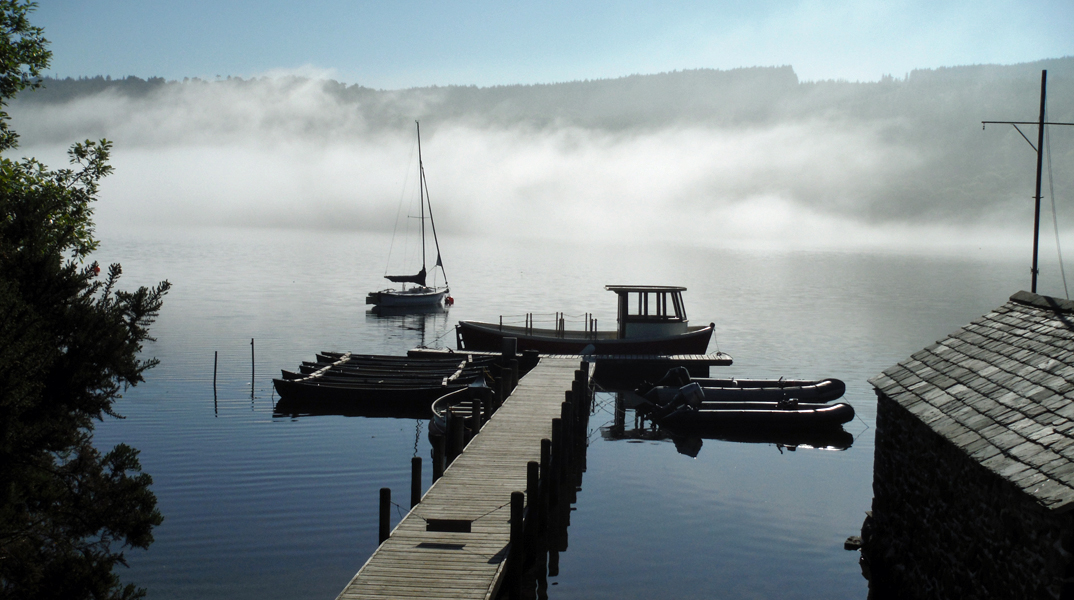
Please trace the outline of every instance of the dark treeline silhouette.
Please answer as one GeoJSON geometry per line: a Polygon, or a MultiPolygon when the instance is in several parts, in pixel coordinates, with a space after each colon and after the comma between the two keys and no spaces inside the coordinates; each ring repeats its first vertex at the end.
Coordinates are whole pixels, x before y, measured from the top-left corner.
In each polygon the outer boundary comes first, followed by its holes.
{"type": "MultiPolygon", "coordinates": [[[[569,126],[613,131],[704,124],[725,127],[748,127],[802,119],[869,120],[908,117],[948,127],[962,115],[978,120],[975,114],[1014,109],[1032,115],[1039,84],[1040,70],[1048,69],[1051,97],[1068,100],[1074,90],[1074,56],[1013,65],[977,65],[913,71],[903,77],[884,76],[878,82],[800,81],[790,66],[745,68],[729,70],[698,69],[618,78],[547,84],[492,86],[436,86],[395,90],[380,90],[323,79],[323,91],[341,102],[354,104],[362,113],[369,128],[393,126],[400,120],[465,121],[478,126],[569,126]]],[[[224,86],[238,91],[256,88],[265,78],[188,79],[170,82],[158,77],[143,79],[133,76],[115,79],[100,77],[45,79],[41,91],[19,97],[14,104],[65,103],[106,92],[133,99],[148,99],[183,87],[224,86]]],[[[1074,115],[1074,102],[1055,102],[1055,117],[1074,115]]]]}

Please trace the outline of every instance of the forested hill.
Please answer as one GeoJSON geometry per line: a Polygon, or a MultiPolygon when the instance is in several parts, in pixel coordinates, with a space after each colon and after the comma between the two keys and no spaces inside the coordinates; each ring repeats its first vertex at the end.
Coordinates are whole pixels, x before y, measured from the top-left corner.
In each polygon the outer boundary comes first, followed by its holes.
{"type": "MultiPolygon", "coordinates": [[[[981,120],[1037,120],[1041,69],[1048,69],[1049,121],[1074,122],[1074,56],[1008,66],[984,65],[922,70],[873,82],[800,81],[791,67],[697,70],[541,85],[427,87],[388,91],[303,77],[166,81],[158,78],[45,80],[43,89],[18,95],[9,110],[25,151],[53,152],[74,140],[107,138],[117,144],[118,186],[125,190],[124,218],[148,221],[316,226],[339,223],[374,228],[392,220],[384,209],[398,184],[386,176],[408,159],[415,120],[420,121],[426,154],[439,173],[451,211],[441,219],[445,228],[488,231],[487,216],[498,212],[554,235],[573,227],[592,232],[611,214],[631,214],[639,231],[652,231],[654,216],[691,214],[699,235],[725,226],[731,233],[763,231],[780,240],[803,219],[830,219],[851,231],[890,225],[1010,228],[1026,219],[1036,157],[1012,126],[981,127],[981,120]],[[139,204],[136,189],[165,200],[149,205],[139,204]],[[586,217],[560,222],[577,206],[587,206],[586,217]]],[[[1052,127],[1048,139],[1055,176],[1047,182],[1059,200],[1074,198],[1074,127],[1052,127]]],[[[669,238],[682,235],[666,224],[669,238]]]]}
{"type": "MultiPolygon", "coordinates": [[[[970,114],[976,119],[1023,117],[1030,121],[1035,115],[1031,99],[1039,93],[1040,70],[1048,69],[1050,97],[1071,99],[1074,91],[1074,56],[1006,66],[980,65],[913,71],[903,77],[886,76],[878,82],[799,81],[791,66],[726,70],[701,69],[609,79],[534,85],[429,87],[384,91],[327,80],[316,82],[331,99],[359,110],[367,127],[376,128],[419,119],[433,123],[460,120],[476,126],[580,127],[590,129],[623,130],[674,125],[756,126],[806,118],[871,120],[898,117],[950,123],[970,114]],[[1015,114],[997,114],[989,111],[1019,111],[1015,114]]],[[[101,94],[109,94],[135,101],[150,101],[173,92],[215,88],[261,95],[267,80],[231,78],[212,81],[90,77],[45,80],[43,89],[17,97],[16,104],[63,103],[101,94]]],[[[1074,102],[1055,102],[1055,116],[1070,115],[1074,102]]],[[[315,82],[296,78],[278,92],[315,82]]]]}

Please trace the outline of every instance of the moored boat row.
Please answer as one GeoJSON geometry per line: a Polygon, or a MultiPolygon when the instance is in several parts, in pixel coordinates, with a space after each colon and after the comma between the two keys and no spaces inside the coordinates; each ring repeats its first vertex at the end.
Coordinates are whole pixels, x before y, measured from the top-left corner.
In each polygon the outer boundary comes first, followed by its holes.
{"type": "MultiPolygon", "coordinates": [[[[677,430],[716,429],[746,431],[762,429],[773,430],[819,430],[839,428],[855,417],[854,408],[846,403],[827,404],[845,393],[845,384],[837,379],[829,379],[813,381],[793,380],[794,385],[783,385],[787,380],[699,380],[687,381],[684,385],[643,386],[637,390],[638,395],[646,399],[635,408],[638,414],[661,426],[677,430]]],[[[669,372],[664,382],[682,383],[683,373],[669,372]]]]}
{"type": "Polygon", "coordinates": [[[281,399],[292,405],[299,403],[311,403],[322,406],[326,404],[344,404],[350,407],[377,405],[384,409],[394,408],[412,415],[416,411],[427,416],[432,402],[446,393],[464,388],[476,380],[491,377],[501,369],[492,357],[480,357],[459,353],[449,358],[426,358],[362,355],[326,352],[318,355],[316,362],[305,362],[300,368],[300,372],[282,371],[281,377],[273,380],[274,386],[281,399]]]}
{"type": "Polygon", "coordinates": [[[643,384],[634,391],[653,404],[664,405],[671,401],[682,387],[690,383],[696,383],[701,388],[705,402],[773,402],[793,398],[800,402],[821,403],[838,399],[845,394],[846,384],[839,379],[831,378],[816,380],[790,379],[739,379],[695,378],[690,376],[686,369],[680,367],[671,370],[660,380],[653,384],[643,384]]]}

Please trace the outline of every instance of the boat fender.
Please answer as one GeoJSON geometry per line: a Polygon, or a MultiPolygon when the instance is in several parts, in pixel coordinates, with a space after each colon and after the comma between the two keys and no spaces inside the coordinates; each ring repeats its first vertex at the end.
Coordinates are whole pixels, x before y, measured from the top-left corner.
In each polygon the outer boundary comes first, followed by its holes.
{"type": "Polygon", "coordinates": [[[445,300],[445,303],[449,306],[453,305],[454,303],[453,297],[449,296],[447,296],[445,300]]]}

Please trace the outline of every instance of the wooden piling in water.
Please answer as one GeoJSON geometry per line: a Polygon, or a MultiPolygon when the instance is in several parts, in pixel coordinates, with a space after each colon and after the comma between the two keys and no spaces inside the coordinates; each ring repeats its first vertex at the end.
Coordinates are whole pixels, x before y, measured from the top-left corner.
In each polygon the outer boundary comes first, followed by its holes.
{"type": "Polygon", "coordinates": [[[493,395],[491,390],[485,387],[482,387],[477,389],[479,397],[475,401],[480,401],[482,408],[484,422],[487,422],[491,417],[495,409],[493,405],[493,395]]]}
{"type": "Polygon", "coordinates": [[[522,492],[515,491],[510,494],[510,546],[507,570],[507,581],[509,597],[513,600],[519,600],[521,596],[521,581],[522,565],[524,554],[523,534],[524,496],[522,492]]]}
{"type": "Polygon", "coordinates": [[[390,488],[385,487],[380,489],[379,518],[379,539],[378,544],[382,543],[387,540],[390,534],[390,516],[391,494],[390,488]]]}
{"type": "Polygon", "coordinates": [[[432,482],[434,483],[442,477],[445,469],[445,435],[439,435],[433,437],[432,443],[433,447],[432,482]]]}
{"type": "Polygon", "coordinates": [[[465,445],[465,420],[458,416],[452,414],[450,431],[451,439],[451,447],[449,457],[451,463],[461,453],[465,445]]]}
{"type": "Polygon", "coordinates": [[[412,466],[411,481],[411,492],[410,507],[412,508],[420,502],[421,496],[421,482],[422,460],[420,457],[412,457],[411,462],[412,466]]]}
{"type": "Polygon", "coordinates": [[[480,432],[482,424],[482,403],[476,398],[471,401],[472,436],[476,436],[480,432]]]}

